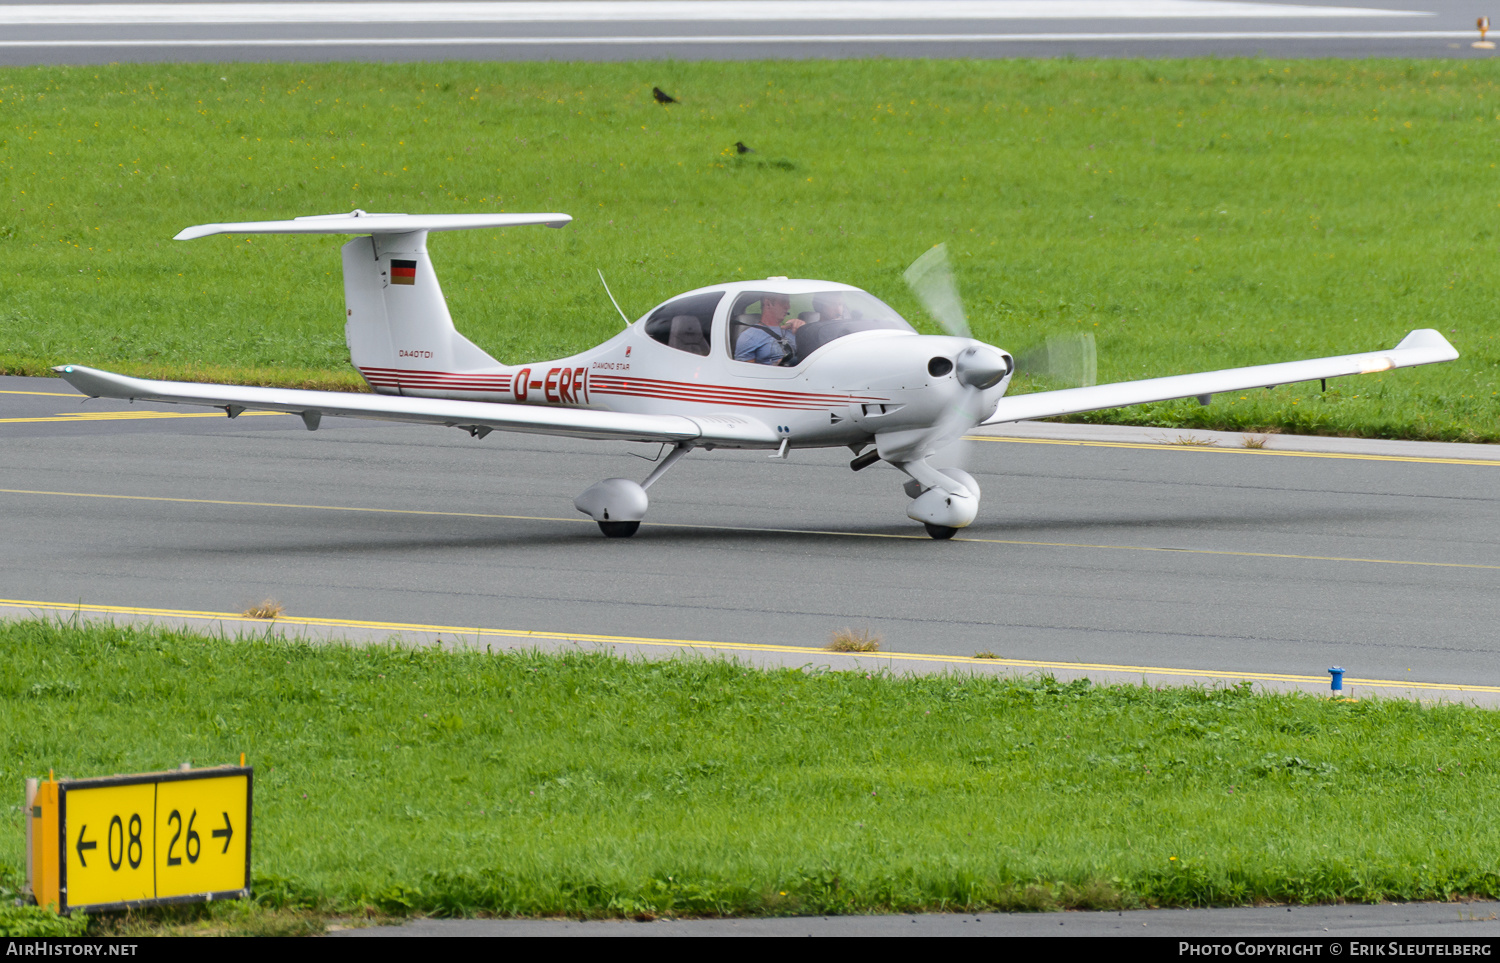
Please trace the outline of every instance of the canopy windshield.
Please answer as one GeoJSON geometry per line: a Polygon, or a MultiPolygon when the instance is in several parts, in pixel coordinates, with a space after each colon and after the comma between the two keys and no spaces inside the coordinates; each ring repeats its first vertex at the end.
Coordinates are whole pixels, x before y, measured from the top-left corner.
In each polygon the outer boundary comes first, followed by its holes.
{"type": "Polygon", "coordinates": [[[882,330],[915,331],[896,311],[872,295],[858,290],[834,290],[790,295],[771,292],[744,292],[737,297],[731,311],[729,350],[736,360],[771,365],[794,366],[829,342],[861,331],[882,330]]]}

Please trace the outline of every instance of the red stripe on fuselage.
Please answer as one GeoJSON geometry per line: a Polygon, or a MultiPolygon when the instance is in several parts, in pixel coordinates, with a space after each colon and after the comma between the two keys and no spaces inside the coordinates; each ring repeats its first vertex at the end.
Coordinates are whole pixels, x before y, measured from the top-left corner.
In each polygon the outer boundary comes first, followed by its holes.
{"type": "MultiPolygon", "coordinates": [[[[579,380],[578,389],[586,384],[589,395],[608,395],[645,398],[701,404],[798,410],[827,410],[861,402],[887,402],[887,397],[790,391],[771,388],[753,388],[605,375],[590,372],[586,382],[579,380]]],[[[513,374],[462,374],[424,369],[368,367],[359,369],[370,385],[387,388],[462,392],[511,393],[514,381],[513,374]]]]}
{"type": "Polygon", "coordinates": [[[885,402],[888,398],[845,394],[815,393],[677,382],[654,379],[593,375],[589,382],[590,393],[619,395],[737,406],[817,410],[841,407],[856,402],[885,402]]]}
{"type": "Polygon", "coordinates": [[[509,374],[465,374],[419,369],[401,369],[369,367],[359,369],[363,377],[373,386],[395,388],[501,393],[509,393],[514,378],[509,374]]]}

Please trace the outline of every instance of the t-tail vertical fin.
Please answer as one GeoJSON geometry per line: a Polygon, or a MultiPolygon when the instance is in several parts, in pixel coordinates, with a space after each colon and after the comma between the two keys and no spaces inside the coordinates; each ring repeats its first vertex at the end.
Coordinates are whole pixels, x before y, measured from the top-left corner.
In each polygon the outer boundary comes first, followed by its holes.
{"type": "Polygon", "coordinates": [[[499,363],[456,330],[426,249],[426,231],[374,235],[350,240],[342,249],[346,310],[346,339],[353,364],[377,391],[401,392],[405,389],[451,389],[459,386],[450,375],[475,375],[500,367],[499,363]]]}
{"type": "Polygon", "coordinates": [[[543,224],[560,228],[572,220],[567,214],[480,214],[432,215],[373,214],[357,211],[348,214],[309,216],[292,220],[199,225],[180,232],[176,239],[184,240],[224,233],[331,234],[363,234],[342,247],[346,306],[345,331],[352,362],[375,390],[382,393],[489,392],[502,386],[492,373],[502,365],[456,331],[425,245],[429,231],[436,231],[543,224]]]}

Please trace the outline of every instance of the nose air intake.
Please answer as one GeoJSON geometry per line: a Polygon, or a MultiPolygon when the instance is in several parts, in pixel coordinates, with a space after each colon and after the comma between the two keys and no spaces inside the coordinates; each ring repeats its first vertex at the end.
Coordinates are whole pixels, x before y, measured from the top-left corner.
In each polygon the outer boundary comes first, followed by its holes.
{"type": "Polygon", "coordinates": [[[993,387],[1011,372],[1013,363],[1010,356],[986,345],[973,345],[960,352],[956,361],[957,378],[960,382],[970,387],[982,390],[993,387]]]}
{"type": "Polygon", "coordinates": [[[954,367],[953,362],[948,358],[939,356],[933,358],[928,362],[927,369],[929,373],[932,377],[943,377],[952,371],[954,367]]]}

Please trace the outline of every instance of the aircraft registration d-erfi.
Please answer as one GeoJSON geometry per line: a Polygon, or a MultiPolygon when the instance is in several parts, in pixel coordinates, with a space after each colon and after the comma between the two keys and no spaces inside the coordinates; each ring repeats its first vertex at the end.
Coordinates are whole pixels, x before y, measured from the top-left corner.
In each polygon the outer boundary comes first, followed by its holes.
{"type": "Polygon", "coordinates": [[[358,234],[342,246],[346,339],[353,364],[374,391],[366,394],[144,380],[72,364],[54,369],[80,392],[93,397],[220,407],[232,418],[249,409],[298,413],[310,431],[327,415],[456,427],[479,439],[496,430],[670,445],[670,450],[644,479],[605,478],[579,495],[574,504],[612,538],[634,535],[648,508],[647,489],[693,449],[764,449],[783,459],[795,448],[849,447],[856,472],[882,460],[907,475],[908,514],[937,539],[949,538],[976,519],[981,486],[963,469],[934,467],[928,459],[975,427],[1195,396],[1206,405],[1213,394],[1450,361],[1459,355],[1438,331],[1415,330],[1390,350],[1006,396],[1017,363],[1011,353],[968,336],[967,324],[941,245],[919,258],[905,275],[919,298],[950,333],[924,336],[878,297],[846,284],[781,277],[709,285],[667,300],[602,344],[571,357],[518,365],[501,364],[456,331],[426,249],[429,232],[534,225],[562,228],[572,220],[567,214],[372,214],[358,211],[288,220],[200,225],[177,234],[179,241],[219,234],[358,234]]]}

